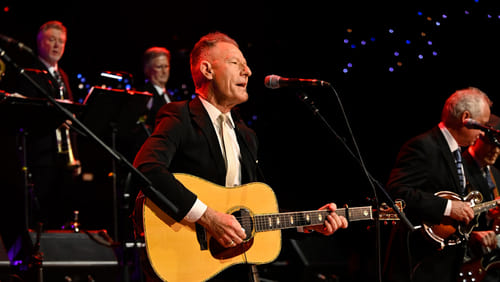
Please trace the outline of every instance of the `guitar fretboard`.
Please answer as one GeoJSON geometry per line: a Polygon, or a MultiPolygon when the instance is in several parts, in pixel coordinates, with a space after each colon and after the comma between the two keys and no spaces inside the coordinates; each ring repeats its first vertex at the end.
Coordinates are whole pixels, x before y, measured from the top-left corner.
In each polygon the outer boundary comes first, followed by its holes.
{"type": "Polygon", "coordinates": [[[497,206],[497,200],[492,200],[494,201],[490,201],[478,204],[472,207],[473,210],[476,215],[488,210],[497,206]]]}
{"type": "MultiPolygon", "coordinates": [[[[331,211],[325,210],[316,210],[313,211],[281,213],[256,215],[254,218],[255,226],[255,231],[259,232],[291,228],[303,226],[318,225],[322,225],[331,211]]],[[[372,208],[369,206],[365,207],[358,207],[345,209],[345,208],[335,210],[337,214],[345,217],[350,221],[368,220],[373,219],[372,214],[372,208]]]]}

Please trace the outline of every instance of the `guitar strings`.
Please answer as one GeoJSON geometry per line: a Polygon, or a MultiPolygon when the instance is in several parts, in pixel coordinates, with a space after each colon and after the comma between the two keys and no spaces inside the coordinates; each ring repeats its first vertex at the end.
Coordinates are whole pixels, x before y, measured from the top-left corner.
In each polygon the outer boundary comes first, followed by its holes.
{"type": "MultiPolygon", "coordinates": [[[[253,216],[249,215],[241,216],[237,216],[236,219],[245,227],[252,227],[252,223],[256,223],[254,227],[256,231],[265,231],[275,229],[293,228],[298,226],[317,225],[323,224],[326,219],[326,216],[332,212],[328,210],[313,210],[315,211],[281,213],[277,214],[262,214],[253,216]]],[[[366,207],[357,207],[359,208],[339,209],[335,211],[338,214],[348,218],[350,217],[358,219],[367,218],[371,218],[371,213],[367,214],[366,211],[366,207]],[[349,215],[345,214],[349,211],[349,215]]]]}

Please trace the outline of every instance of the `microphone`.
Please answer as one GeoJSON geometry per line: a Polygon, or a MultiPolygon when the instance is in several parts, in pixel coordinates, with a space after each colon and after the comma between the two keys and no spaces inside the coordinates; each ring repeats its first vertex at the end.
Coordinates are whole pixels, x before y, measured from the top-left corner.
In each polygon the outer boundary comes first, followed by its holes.
{"type": "Polygon", "coordinates": [[[472,119],[469,118],[464,121],[464,126],[470,129],[477,129],[481,130],[487,134],[491,134],[500,135],[500,130],[498,130],[492,127],[480,124],[479,122],[473,119],[472,119]]]}
{"type": "Polygon", "coordinates": [[[33,53],[32,49],[27,46],[23,43],[16,40],[10,37],[0,34],[0,41],[7,42],[5,43],[11,44],[17,46],[20,50],[24,50],[32,54],[34,54],[33,53]]]}
{"type": "Polygon", "coordinates": [[[316,87],[326,87],[330,86],[330,83],[321,80],[313,79],[288,78],[284,78],[277,75],[269,75],[265,77],[265,85],[267,88],[274,89],[280,88],[293,87],[297,88],[309,86],[316,87]]]}

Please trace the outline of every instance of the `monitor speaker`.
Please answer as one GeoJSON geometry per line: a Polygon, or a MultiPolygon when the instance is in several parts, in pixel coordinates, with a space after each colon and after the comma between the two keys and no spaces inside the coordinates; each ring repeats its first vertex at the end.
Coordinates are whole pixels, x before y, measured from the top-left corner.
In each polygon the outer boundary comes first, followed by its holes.
{"type": "Polygon", "coordinates": [[[301,277],[302,277],[301,281],[322,281],[335,282],[339,281],[344,272],[348,267],[346,260],[346,256],[342,254],[341,246],[331,236],[310,236],[300,239],[290,239],[290,244],[292,251],[292,257],[295,257],[301,267],[297,268],[303,270],[301,277]]]}
{"type": "Polygon", "coordinates": [[[10,273],[10,261],[7,254],[5,247],[3,243],[2,237],[0,235],[0,281],[7,281],[7,279],[10,273]]]}
{"type": "MultiPolygon", "coordinates": [[[[76,233],[71,231],[49,231],[40,233],[39,244],[39,251],[42,255],[41,272],[45,281],[117,281],[119,271],[118,268],[119,264],[115,253],[103,233],[104,231],[88,231],[76,233]]],[[[37,242],[37,233],[30,230],[30,238],[34,247],[37,242]]]]}

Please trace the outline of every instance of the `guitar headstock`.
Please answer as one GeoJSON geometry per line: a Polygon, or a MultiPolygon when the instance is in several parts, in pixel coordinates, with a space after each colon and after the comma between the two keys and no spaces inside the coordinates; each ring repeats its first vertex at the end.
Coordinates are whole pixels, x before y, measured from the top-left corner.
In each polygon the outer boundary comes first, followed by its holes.
{"type": "MultiPolygon", "coordinates": [[[[385,203],[382,203],[379,208],[378,211],[379,219],[385,221],[396,221],[400,220],[398,216],[398,215],[394,209],[385,203]]],[[[403,210],[405,206],[405,202],[402,200],[398,200],[394,202],[396,206],[401,212],[403,210]]]]}

